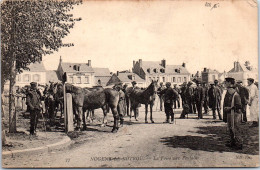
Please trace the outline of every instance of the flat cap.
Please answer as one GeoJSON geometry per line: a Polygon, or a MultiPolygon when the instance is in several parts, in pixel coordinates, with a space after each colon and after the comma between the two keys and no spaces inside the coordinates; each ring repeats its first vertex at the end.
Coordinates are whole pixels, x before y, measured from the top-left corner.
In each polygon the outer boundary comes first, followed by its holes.
{"type": "Polygon", "coordinates": [[[254,82],[254,79],[253,78],[249,78],[246,80],[253,82],[254,82]]]}
{"type": "Polygon", "coordinates": [[[233,81],[234,83],[235,79],[231,77],[227,77],[226,79],[225,77],[225,81],[230,82],[232,82],[233,81]]]}
{"type": "Polygon", "coordinates": [[[31,82],[30,85],[32,86],[33,85],[37,86],[37,82],[31,82]]]}
{"type": "Polygon", "coordinates": [[[133,81],[132,84],[137,84],[136,81],[133,81]]]}
{"type": "Polygon", "coordinates": [[[237,80],[237,83],[240,84],[243,82],[241,80],[237,80]]]}

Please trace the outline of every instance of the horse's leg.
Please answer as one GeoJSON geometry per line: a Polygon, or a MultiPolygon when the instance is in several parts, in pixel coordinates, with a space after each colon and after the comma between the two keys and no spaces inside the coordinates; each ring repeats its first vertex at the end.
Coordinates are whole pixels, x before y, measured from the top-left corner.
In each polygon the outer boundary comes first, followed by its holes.
{"type": "Polygon", "coordinates": [[[86,122],[86,118],[85,115],[86,111],[82,111],[83,115],[82,120],[83,118],[83,130],[87,130],[86,122]]]}
{"type": "Polygon", "coordinates": [[[105,127],[107,124],[107,109],[108,108],[104,107],[102,108],[104,117],[103,116],[103,121],[101,125],[101,127],[105,127]]]}
{"type": "Polygon", "coordinates": [[[154,123],[152,114],[153,104],[150,104],[150,117],[151,123],[154,123]]]}
{"type": "Polygon", "coordinates": [[[148,123],[147,119],[148,109],[148,104],[145,104],[145,123],[148,123]]]}
{"type": "Polygon", "coordinates": [[[116,133],[117,132],[119,128],[118,123],[119,125],[119,116],[117,110],[117,108],[115,107],[111,107],[111,109],[113,114],[114,120],[114,125],[112,131],[114,133],[116,133]]]}
{"type": "Polygon", "coordinates": [[[83,113],[82,107],[78,107],[77,109],[78,115],[77,128],[76,129],[80,131],[82,126],[81,122],[83,117],[82,111],[83,113]]]}
{"type": "Polygon", "coordinates": [[[93,109],[91,112],[92,117],[91,118],[92,122],[93,122],[95,118],[94,111],[93,109]]]}

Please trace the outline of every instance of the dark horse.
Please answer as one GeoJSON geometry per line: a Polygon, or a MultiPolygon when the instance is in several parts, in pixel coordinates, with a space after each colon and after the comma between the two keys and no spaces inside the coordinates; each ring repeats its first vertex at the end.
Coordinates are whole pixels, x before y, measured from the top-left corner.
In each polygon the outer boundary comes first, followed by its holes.
{"type": "Polygon", "coordinates": [[[84,125],[83,130],[86,129],[85,115],[84,117],[83,114],[84,113],[88,110],[92,110],[100,108],[103,110],[104,118],[105,119],[107,115],[107,106],[111,109],[113,114],[114,120],[114,125],[112,131],[113,132],[117,132],[119,128],[118,125],[119,120],[119,116],[117,111],[117,107],[119,100],[119,95],[117,91],[112,89],[100,89],[92,91],[88,89],[84,89],[79,87],[74,86],[70,84],[66,84],[65,89],[66,87],[66,92],[72,93],[73,108],[75,108],[77,121],[77,125],[76,129],[80,130],[81,128],[81,120],[83,120],[84,125]]]}
{"type": "MultiPolygon", "coordinates": [[[[150,119],[153,124],[154,122],[152,116],[152,110],[154,103],[156,95],[157,89],[158,84],[157,86],[158,81],[154,81],[152,80],[151,84],[145,89],[132,89],[129,93],[131,107],[134,112],[135,116],[139,114],[138,112],[139,112],[138,108],[140,104],[144,104],[145,106],[145,123],[148,123],[147,118],[148,109],[148,105],[150,105],[150,119]]],[[[130,113],[130,119],[131,117],[131,111],[130,113]]]]}

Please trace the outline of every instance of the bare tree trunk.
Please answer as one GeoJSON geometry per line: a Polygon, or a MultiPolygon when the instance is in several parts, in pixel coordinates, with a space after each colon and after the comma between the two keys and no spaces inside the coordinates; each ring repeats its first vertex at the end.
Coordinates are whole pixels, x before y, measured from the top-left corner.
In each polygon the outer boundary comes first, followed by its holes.
{"type": "Polygon", "coordinates": [[[17,131],[16,126],[16,113],[15,102],[15,98],[14,93],[15,95],[15,89],[14,87],[15,83],[15,79],[16,75],[15,70],[16,63],[15,60],[12,64],[11,68],[10,69],[10,80],[9,97],[9,133],[15,133],[17,131]]]}

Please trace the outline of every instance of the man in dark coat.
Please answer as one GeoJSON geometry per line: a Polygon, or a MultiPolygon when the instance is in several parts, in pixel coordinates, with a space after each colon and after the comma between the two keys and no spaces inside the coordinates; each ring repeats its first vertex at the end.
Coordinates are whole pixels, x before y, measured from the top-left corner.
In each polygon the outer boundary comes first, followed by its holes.
{"type": "Polygon", "coordinates": [[[238,80],[236,86],[237,84],[237,88],[236,88],[239,95],[240,95],[242,106],[241,110],[242,112],[241,117],[242,115],[242,122],[247,122],[247,113],[246,113],[248,101],[249,101],[249,92],[247,88],[242,85],[242,81],[240,80],[238,80]]]}
{"type": "Polygon", "coordinates": [[[179,98],[180,90],[177,86],[177,84],[174,84],[174,88],[173,88],[177,93],[178,94],[177,97],[174,102],[174,109],[178,108],[177,107],[177,104],[179,109],[180,107],[180,99],[179,98]]]}
{"type": "Polygon", "coordinates": [[[192,104],[193,100],[193,87],[191,87],[192,83],[190,82],[188,82],[187,87],[185,93],[185,103],[189,106],[190,112],[190,113],[194,113],[193,110],[193,105],[192,107],[193,102],[192,104]]]}
{"type": "Polygon", "coordinates": [[[226,144],[226,146],[231,147],[235,149],[242,149],[243,145],[243,142],[242,137],[240,133],[241,113],[242,104],[241,103],[241,99],[238,93],[236,92],[235,87],[235,82],[234,78],[226,78],[226,83],[227,91],[225,96],[223,105],[224,121],[227,122],[228,130],[229,128],[230,142],[229,140],[226,144]]]}
{"type": "Polygon", "coordinates": [[[197,83],[197,87],[194,94],[194,97],[196,104],[198,112],[198,119],[203,119],[202,108],[204,103],[205,97],[205,92],[203,88],[201,86],[201,82],[199,81],[195,82],[197,83]]]}
{"type": "Polygon", "coordinates": [[[171,88],[171,84],[172,83],[168,82],[166,84],[166,89],[164,89],[164,90],[160,92],[160,94],[164,94],[164,105],[166,116],[166,121],[163,123],[173,123],[174,119],[173,104],[174,99],[176,99],[177,95],[178,95],[176,91],[175,91],[171,88]],[[171,121],[170,119],[171,116],[171,121]]]}
{"type": "Polygon", "coordinates": [[[181,86],[180,93],[182,102],[182,106],[184,106],[184,104],[186,104],[185,94],[187,86],[187,84],[185,81],[181,86]]]}
{"type": "Polygon", "coordinates": [[[209,89],[206,83],[207,82],[204,82],[202,83],[203,87],[202,85],[205,94],[204,105],[203,103],[204,110],[204,114],[208,114],[208,91],[209,89]]]}
{"type": "Polygon", "coordinates": [[[37,83],[35,82],[31,82],[31,86],[30,90],[28,90],[27,98],[26,99],[26,103],[29,109],[30,115],[30,134],[33,135],[35,134],[37,126],[38,120],[39,115],[40,117],[41,105],[41,94],[39,90],[37,88],[37,83]]]}
{"type": "Polygon", "coordinates": [[[218,113],[218,115],[220,120],[222,120],[222,117],[220,113],[221,106],[221,102],[222,94],[220,88],[213,83],[210,83],[211,86],[208,92],[209,102],[209,106],[212,110],[213,112],[213,119],[216,119],[216,109],[218,113]]]}
{"type": "Polygon", "coordinates": [[[162,91],[166,88],[164,87],[162,82],[161,81],[160,86],[157,91],[158,93],[157,93],[159,97],[160,105],[160,111],[162,111],[163,105],[163,94],[159,93],[162,91]]]}

